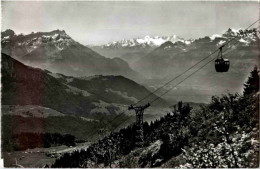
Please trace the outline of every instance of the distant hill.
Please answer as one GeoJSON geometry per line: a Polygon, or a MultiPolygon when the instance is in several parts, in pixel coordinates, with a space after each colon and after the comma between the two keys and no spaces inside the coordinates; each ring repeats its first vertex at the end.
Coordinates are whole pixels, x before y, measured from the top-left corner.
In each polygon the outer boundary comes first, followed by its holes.
{"type": "Polygon", "coordinates": [[[57,111],[47,107],[45,107],[34,105],[22,105],[24,106],[18,105],[2,105],[1,110],[2,115],[15,115],[25,117],[32,117],[45,118],[55,116],[63,116],[65,115],[57,111]]]}
{"type": "Polygon", "coordinates": [[[104,57],[85,46],[79,43],[74,40],[63,30],[56,30],[49,32],[41,32],[33,33],[26,35],[21,34],[17,35],[11,30],[7,30],[1,33],[2,37],[1,42],[2,48],[2,52],[13,57],[21,62],[31,66],[49,70],[56,73],[61,73],[66,75],[81,76],[88,76],[100,74],[107,75],[122,75],[128,77],[132,79],[138,79],[142,78],[137,72],[133,71],[125,61],[119,58],[111,59],[104,57]]]}
{"type": "MultiPolygon", "coordinates": [[[[51,108],[65,114],[88,115],[98,113],[114,113],[121,112],[123,106],[125,110],[125,105],[133,104],[140,99],[150,93],[146,88],[122,76],[98,76],[82,78],[76,78],[59,74],[52,73],[48,71],[30,67],[23,64],[7,55],[2,54],[2,105],[38,105],[51,108]]],[[[165,100],[160,99],[158,103],[162,105],[166,104],[165,100]]],[[[157,96],[151,95],[151,99],[157,96]]]]}

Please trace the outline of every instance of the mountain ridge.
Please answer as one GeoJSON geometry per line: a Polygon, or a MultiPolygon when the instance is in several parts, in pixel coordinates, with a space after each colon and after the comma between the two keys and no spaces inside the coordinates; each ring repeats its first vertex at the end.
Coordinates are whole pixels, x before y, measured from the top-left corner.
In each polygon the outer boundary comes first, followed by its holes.
{"type": "MultiPolygon", "coordinates": [[[[115,41],[100,45],[86,45],[89,47],[94,49],[97,48],[111,49],[130,48],[155,48],[160,46],[164,43],[168,41],[170,41],[173,43],[180,42],[184,43],[188,45],[194,42],[197,39],[185,39],[180,37],[176,35],[166,36],[151,36],[147,35],[141,38],[139,37],[135,38],[125,39],[115,41]]],[[[249,33],[252,33],[252,29],[250,30],[246,30],[241,28],[237,29],[229,28],[226,32],[221,35],[217,34],[214,34],[210,36],[206,36],[204,37],[208,37],[212,40],[216,39],[214,38],[218,38],[233,37],[238,35],[242,36],[249,33]]],[[[196,38],[199,39],[201,38],[196,38]]]]}
{"type": "Polygon", "coordinates": [[[157,47],[161,45],[167,41],[170,41],[174,43],[180,41],[188,45],[189,44],[193,41],[192,39],[188,40],[186,40],[175,35],[169,36],[155,36],[151,37],[147,35],[148,36],[146,36],[142,38],[123,39],[122,40],[110,42],[106,44],[102,45],[88,45],[89,47],[94,49],[97,48],[111,49],[128,48],[153,48],[157,47]]]}
{"type": "Polygon", "coordinates": [[[21,62],[31,66],[49,70],[56,73],[60,73],[68,75],[79,76],[93,75],[97,74],[112,75],[122,75],[128,77],[132,79],[139,79],[143,78],[142,76],[133,70],[129,67],[128,63],[121,59],[110,59],[103,56],[99,54],[85,46],[79,43],[74,40],[63,30],[56,30],[49,32],[41,32],[33,33],[26,35],[21,34],[17,35],[11,30],[6,30],[8,31],[2,32],[2,37],[1,41],[2,47],[2,52],[13,57],[21,62]]]}
{"type": "MultiPolygon", "coordinates": [[[[230,68],[228,72],[224,73],[217,73],[213,62],[210,63],[180,85],[173,89],[167,96],[172,96],[175,100],[181,97],[176,98],[175,96],[178,92],[178,95],[202,95],[200,99],[205,99],[204,95],[209,95],[220,94],[226,91],[234,92],[240,92],[242,84],[244,83],[249,71],[253,68],[256,63],[259,52],[257,31],[256,29],[244,30],[236,31],[239,33],[238,37],[229,44],[224,47],[224,57],[230,60],[230,68]]],[[[225,35],[219,36],[215,35],[214,38],[206,36],[195,40],[189,45],[172,45],[170,42],[170,48],[165,44],[163,44],[159,47],[149,52],[145,55],[135,60],[135,62],[131,63],[131,67],[135,70],[143,74],[148,80],[143,83],[149,86],[160,86],[175,77],[184,72],[195,64],[199,62],[206,57],[210,55],[213,51],[217,50],[220,46],[234,38],[237,35],[230,29],[225,35]]],[[[207,60],[193,68],[179,79],[181,80],[192,72],[197,70],[207,60]]],[[[191,101],[196,102],[197,98],[189,96],[182,99],[184,101],[191,101]]],[[[218,52],[216,52],[207,59],[217,57],[218,52]]]]}
{"type": "MultiPolygon", "coordinates": [[[[121,112],[122,108],[129,104],[132,104],[150,93],[145,87],[133,81],[122,76],[96,76],[84,78],[77,78],[60,74],[56,74],[49,71],[36,68],[29,67],[23,64],[9,56],[2,53],[2,105],[38,105],[51,108],[65,114],[85,115],[89,115],[97,113],[108,113],[112,114],[121,112]]],[[[166,104],[166,102],[162,99],[158,99],[159,103],[166,104]]],[[[153,98],[158,96],[152,95],[153,98]]]]}

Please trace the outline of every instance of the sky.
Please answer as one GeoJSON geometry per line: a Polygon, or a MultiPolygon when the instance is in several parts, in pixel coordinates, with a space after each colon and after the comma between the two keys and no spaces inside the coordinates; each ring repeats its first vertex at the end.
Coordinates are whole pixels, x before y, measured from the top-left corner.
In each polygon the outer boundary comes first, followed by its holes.
{"type": "Polygon", "coordinates": [[[14,1],[4,1],[2,4],[2,31],[9,29],[14,30],[17,34],[21,33],[26,34],[33,32],[46,32],[58,29],[63,30],[75,40],[85,45],[95,44],[98,45],[107,43],[113,41],[132,38],[143,37],[147,35],[152,36],[165,36],[176,35],[185,39],[196,38],[224,33],[229,28],[245,28],[255,21],[259,18],[259,5],[257,1],[245,1],[233,2],[221,1],[217,2],[201,1],[192,2],[160,1],[162,2],[154,1],[147,2],[129,1],[124,2],[114,1],[95,1],[57,1],[53,2],[47,1],[24,1],[20,2],[14,1]]]}

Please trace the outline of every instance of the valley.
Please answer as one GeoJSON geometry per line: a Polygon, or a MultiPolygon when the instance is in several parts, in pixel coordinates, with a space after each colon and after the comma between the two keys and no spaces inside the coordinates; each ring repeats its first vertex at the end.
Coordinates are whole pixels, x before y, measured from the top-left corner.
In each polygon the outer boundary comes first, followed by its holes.
{"type": "MultiPolygon", "coordinates": [[[[232,38],[237,37],[234,42],[227,45],[224,49],[224,56],[229,59],[231,64],[230,69],[227,73],[223,74],[215,72],[214,66],[213,62],[201,70],[185,82],[181,84],[174,89],[169,94],[165,96],[165,99],[169,101],[176,101],[181,100],[187,102],[208,103],[212,95],[220,95],[228,91],[232,93],[241,93],[243,84],[248,76],[248,72],[253,69],[254,66],[258,64],[256,61],[259,53],[257,29],[246,30],[242,29],[234,29],[228,28],[224,34],[215,34],[211,36],[206,36],[198,39],[186,40],[177,36],[159,37],[153,37],[137,38],[112,42],[104,45],[91,47],[94,50],[104,53],[113,51],[113,53],[119,53],[121,54],[113,57],[120,57],[128,62],[131,67],[145,77],[140,83],[146,86],[152,91],[188,69],[193,65],[197,63],[226,42],[230,41],[232,38]],[[125,50],[125,55],[121,53],[125,50]]],[[[158,91],[158,95],[179,81],[184,78],[197,69],[198,65],[181,77],[162,90],[158,91]]],[[[211,58],[216,57],[218,53],[215,53],[211,58]]]]}
{"type": "MultiPolygon", "coordinates": [[[[188,164],[184,162],[192,158],[188,151],[183,153],[185,146],[198,143],[196,139],[201,140],[200,132],[214,132],[210,129],[193,122],[197,120],[204,124],[211,125],[211,121],[222,124],[214,116],[221,117],[221,113],[213,114],[225,110],[218,104],[226,104],[231,112],[236,112],[232,99],[236,99],[236,104],[240,106],[238,113],[239,118],[249,118],[250,124],[229,118],[230,123],[236,125],[243,125],[249,127],[246,137],[250,137],[255,134],[253,130],[255,124],[252,107],[250,100],[256,96],[246,96],[244,85],[248,79],[249,72],[254,69],[256,58],[259,54],[258,43],[259,38],[255,29],[247,30],[238,30],[228,29],[225,34],[186,40],[175,35],[167,37],[148,37],[118,41],[99,46],[89,45],[85,46],[72,39],[64,30],[56,30],[48,32],[39,32],[26,35],[21,34],[17,35],[12,29],[1,33],[2,55],[2,109],[2,149],[6,167],[63,167],[177,167],[188,164]],[[162,86],[173,78],[184,72],[220,46],[234,37],[239,37],[236,44],[228,44],[224,54],[232,62],[228,73],[216,73],[213,62],[190,78],[186,80],[187,76],[196,71],[201,64],[191,69],[167,86],[162,86]],[[145,142],[142,148],[135,145],[136,125],[136,112],[128,109],[129,105],[140,106],[149,103],[153,103],[143,114],[145,142]],[[206,117],[205,111],[209,113],[210,119],[202,119],[195,113],[202,114],[206,117]],[[243,113],[249,111],[247,115],[243,113]]],[[[215,133],[206,137],[211,140],[220,133],[215,133]]],[[[234,131],[241,131],[241,127],[237,127],[234,131]]],[[[237,135],[232,134],[233,138],[237,139],[237,135]]],[[[218,145],[217,141],[213,143],[218,145]]]]}

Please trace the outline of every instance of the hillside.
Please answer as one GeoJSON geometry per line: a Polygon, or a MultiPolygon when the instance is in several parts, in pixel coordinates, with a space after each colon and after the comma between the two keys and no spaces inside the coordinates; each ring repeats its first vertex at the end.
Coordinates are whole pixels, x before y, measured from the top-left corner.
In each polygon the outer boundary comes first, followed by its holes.
{"type": "Polygon", "coordinates": [[[154,49],[154,47],[152,48],[138,48],[134,49],[130,48],[108,48],[96,47],[90,46],[90,48],[100,54],[110,58],[119,58],[125,61],[129,64],[130,67],[132,67],[132,64],[139,60],[141,58],[146,55],[154,49]]]}
{"type": "Polygon", "coordinates": [[[88,76],[100,74],[107,75],[122,75],[128,77],[132,79],[138,79],[142,78],[138,73],[132,70],[126,62],[119,58],[113,59],[109,59],[97,53],[85,46],[79,43],[74,40],[64,31],[59,30],[55,30],[50,32],[41,32],[33,33],[26,35],[21,34],[17,35],[11,30],[7,30],[1,33],[2,37],[1,42],[2,48],[2,52],[13,57],[21,62],[26,64],[30,66],[37,67],[42,69],[46,69],[52,72],[75,76],[88,76]]]}
{"type": "MultiPolygon", "coordinates": [[[[146,88],[122,76],[98,76],[82,78],[75,78],[59,74],[55,74],[48,71],[29,67],[19,62],[7,55],[2,54],[2,105],[38,105],[51,108],[65,114],[69,114],[88,115],[99,112],[102,113],[115,113],[123,111],[119,108],[125,105],[132,104],[140,99],[150,93],[146,88]]],[[[161,99],[159,103],[166,105],[165,101],[161,99]]],[[[152,99],[157,96],[151,95],[152,99]]]]}
{"type": "Polygon", "coordinates": [[[243,95],[235,94],[226,94],[221,97],[213,96],[209,105],[202,106],[198,109],[193,109],[187,104],[180,102],[176,106],[176,110],[157,120],[149,124],[145,122],[143,127],[144,131],[144,138],[143,147],[137,146],[135,136],[137,135],[135,123],[117,132],[114,132],[100,140],[89,146],[87,150],[83,150],[65,154],[60,158],[56,160],[52,167],[78,167],[83,168],[90,167],[135,168],[145,167],[146,168],[154,167],[177,168],[181,167],[190,168],[236,168],[251,167],[255,168],[259,167],[259,106],[258,102],[259,94],[259,72],[256,67],[251,73],[245,85],[243,95]]]}

